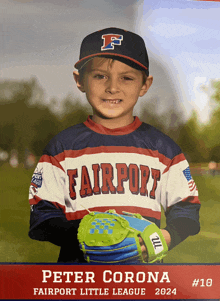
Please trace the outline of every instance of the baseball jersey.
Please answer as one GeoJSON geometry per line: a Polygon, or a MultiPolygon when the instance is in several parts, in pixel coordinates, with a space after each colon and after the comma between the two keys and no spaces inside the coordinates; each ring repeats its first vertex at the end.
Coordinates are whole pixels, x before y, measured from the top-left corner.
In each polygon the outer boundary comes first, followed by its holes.
{"type": "Polygon", "coordinates": [[[148,124],[140,121],[138,117],[135,117],[133,123],[121,128],[109,129],[93,121],[90,116],[85,122],[71,127],[63,131],[54,137],[45,148],[32,177],[29,195],[29,201],[31,206],[30,237],[41,240],[47,240],[45,231],[39,233],[39,229],[46,220],[58,218],[72,222],[79,221],[90,211],[105,211],[109,209],[114,209],[119,213],[126,212],[138,213],[156,223],[160,228],[161,210],[162,206],[165,212],[168,226],[179,219],[192,220],[197,230],[188,234],[194,234],[198,232],[200,202],[198,196],[198,191],[191,175],[188,163],[178,145],[169,137],[148,124]]]}

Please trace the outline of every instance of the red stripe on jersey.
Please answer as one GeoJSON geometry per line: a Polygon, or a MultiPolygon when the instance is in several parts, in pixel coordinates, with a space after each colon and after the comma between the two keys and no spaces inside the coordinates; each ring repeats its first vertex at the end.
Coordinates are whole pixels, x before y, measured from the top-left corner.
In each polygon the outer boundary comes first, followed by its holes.
{"type": "MultiPolygon", "coordinates": [[[[146,216],[158,219],[159,221],[161,217],[161,212],[156,212],[150,209],[137,207],[131,206],[120,206],[122,207],[115,206],[113,207],[109,206],[107,207],[97,207],[89,208],[89,211],[97,211],[104,212],[110,209],[115,209],[118,214],[123,214],[123,211],[134,213],[138,213],[142,215],[142,216],[146,216]]],[[[80,210],[82,211],[71,212],[65,213],[68,220],[74,220],[81,219],[89,212],[86,210],[80,210]]]]}
{"type": "Polygon", "coordinates": [[[185,157],[183,153],[182,153],[178,155],[173,158],[173,160],[170,160],[170,164],[168,165],[167,166],[165,170],[164,169],[163,174],[167,172],[170,168],[170,167],[175,165],[179,163],[180,163],[180,162],[185,160],[185,157]]]}
{"type": "Polygon", "coordinates": [[[90,115],[84,123],[87,127],[96,132],[100,134],[111,135],[123,135],[128,134],[136,130],[142,123],[139,119],[138,117],[135,117],[134,121],[130,124],[126,126],[118,128],[112,129],[107,128],[100,124],[95,123],[91,118],[90,115]]]}
{"type": "Polygon", "coordinates": [[[41,198],[35,195],[34,198],[30,199],[29,200],[30,205],[35,205],[42,200],[41,198]]]}
{"type": "Polygon", "coordinates": [[[182,198],[182,202],[189,202],[193,204],[201,204],[199,200],[198,196],[188,196],[187,198],[183,199],[182,198]]]}
{"type": "MultiPolygon", "coordinates": [[[[35,205],[39,203],[39,202],[43,200],[43,199],[35,195],[34,198],[30,199],[29,200],[30,205],[35,205]]],[[[58,204],[60,203],[53,202],[49,202],[52,203],[57,209],[61,209],[65,214],[65,206],[58,204]]]]}
{"type": "MultiPolygon", "coordinates": [[[[40,158],[39,163],[45,162],[50,163],[55,166],[59,168],[65,172],[63,168],[57,160],[56,157],[51,156],[47,155],[44,155],[40,158]]],[[[63,159],[59,161],[61,161],[65,160],[62,158],[63,159]]],[[[62,155],[63,158],[62,152],[60,155],[62,155]]]]}
{"type": "Polygon", "coordinates": [[[128,153],[139,154],[152,157],[155,158],[159,158],[159,161],[164,164],[164,165],[169,166],[172,160],[163,155],[157,152],[159,151],[155,151],[148,149],[139,148],[127,146],[101,146],[99,147],[94,147],[92,148],[88,147],[84,149],[80,150],[66,150],[62,153],[59,154],[55,156],[56,160],[60,162],[64,160],[66,158],[75,158],[80,157],[83,155],[90,155],[104,153],[128,153]]]}
{"type": "MultiPolygon", "coordinates": [[[[66,212],[66,207],[60,204],[55,202],[51,202],[52,204],[56,206],[57,209],[61,209],[64,214],[66,215],[67,220],[74,220],[81,219],[91,211],[97,211],[104,212],[111,209],[115,209],[118,214],[123,214],[123,210],[124,211],[132,213],[138,213],[142,215],[142,216],[146,216],[154,218],[160,220],[161,216],[161,212],[157,212],[150,209],[137,207],[133,206],[125,206],[117,207],[119,206],[93,207],[88,209],[88,211],[86,210],[82,210],[74,212],[66,212]]],[[[34,196],[34,198],[29,200],[30,205],[35,205],[42,200],[39,196],[34,196]]]]}

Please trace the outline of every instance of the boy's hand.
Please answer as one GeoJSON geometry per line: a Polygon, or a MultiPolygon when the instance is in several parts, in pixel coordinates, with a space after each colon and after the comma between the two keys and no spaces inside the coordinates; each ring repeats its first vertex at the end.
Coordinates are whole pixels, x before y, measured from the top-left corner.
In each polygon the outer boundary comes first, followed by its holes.
{"type": "Polygon", "coordinates": [[[161,231],[163,235],[168,247],[170,246],[171,242],[171,238],[170,233],[166,230],[165,229],[161,229],[161,231]]]}
{"type": "MultiPolygon", "coordinates": [[[[141,247],[142,254],[144,261],[148,262],[148,254],[146,246],[142,238],[140,237],[139,236],[139,240],[141,247]]],[[[161,229],[161,231],[163,235],[168,247],[169,247],[171,242],[171,238],[169,232],[163,229],[161,229]]]]}
{"type": "Polygon", "coordinates": [[[142,238],[140,237],[139,236],[139,240],[141,247],[142,255],[145,262],[148,262],[148,254],[146,246],[142,238]]]}

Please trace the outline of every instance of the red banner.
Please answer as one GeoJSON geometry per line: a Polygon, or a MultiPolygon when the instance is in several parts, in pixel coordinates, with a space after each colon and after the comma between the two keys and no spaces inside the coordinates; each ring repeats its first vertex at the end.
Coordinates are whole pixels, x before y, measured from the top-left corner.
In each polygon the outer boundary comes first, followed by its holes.
{"type": "Polygon", "coordinates": [[[0,267],[0,299],[81,299],[133,299],[161,299],[220,299],[220,265],[139,265],[135,266],[127,265],[62,265],[3,264],[0,267]]]}

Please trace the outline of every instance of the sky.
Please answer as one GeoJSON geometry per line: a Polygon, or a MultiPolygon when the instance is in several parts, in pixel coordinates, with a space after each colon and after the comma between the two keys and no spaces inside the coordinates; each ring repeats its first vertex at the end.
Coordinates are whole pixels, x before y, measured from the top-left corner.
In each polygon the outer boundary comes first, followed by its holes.
{"type": "Polygon", "coordinates": [[[173,1],[165,0],[161,1],[155,0],[152,8],[151,1],[144,1],[143,16],[136,30],[144,37],[146,42],[152,53],[158,60],[164,62],[172,74],[172,78],[176,84],[181,99],[188,108],[191,106],[197,109],[200,115],[201,121],[207,121],[209,110],[207,103],[211,93],[210,80],[220,78],[220,17],[220,2],[208,1],[186,1],[179,0],[173,1]],[[201,84],[207,85],[207,93],[200,89],[201,84]]]}
{"type": "Polygon", "coordinates": [[[115,26],[134,31],[143,37],[147,47],[150,60],[150,72],[154,77],[154,83],[148,93],[149,97],[159,98],[161,107],[172,103],[172,98],[176,96],[188,115],[194,107],[196,108],[202,121],[207,121],[209,114],[208,100],[211,89],[207,87],[208,94],[200,89],[201,84],[209,85],[211,79],[220,78],[220,23],[219,19],[220,11],[220,2],[208,1],[168,0],[68,0],[1,0],[0,7],[0,62],[1,66],[0,75],[0,80],[11,79],[28,79],[32,76],[36,77],[45,92],[45,99],[55,97],[60,100],[71,93],[85,101],[85,97],[75,87],[72,77],[74,63],[78,60],[80,44],[85,35],[102,28],[115,26]]]}

